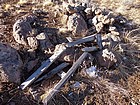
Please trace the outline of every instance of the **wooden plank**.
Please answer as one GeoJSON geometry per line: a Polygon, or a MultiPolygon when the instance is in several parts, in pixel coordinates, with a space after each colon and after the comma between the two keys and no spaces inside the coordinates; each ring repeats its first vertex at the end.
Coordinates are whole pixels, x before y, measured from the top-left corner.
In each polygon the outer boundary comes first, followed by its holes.
{"type": "Polygon", "coordinates": [[[97,35],[90,35],[92,36],[88,36],[77,40],[72,42],[67,43],[66,46],[69,47],[75,46],[75,45],[83,43],[92,41],[96,39],[95,36],[97,35]]]}
{"type": "Polygon", "coordinates": [[[103,49],[102,41],[101,34],[97,34],[97,43],[99,47],[100,50],[103,49]]]}
{"type": "Polygon", "coordinates": [[[58,50],[48,59],[40,66],[42,67],[40,67],[26,80],[24,80],[26,81],[22,83],[19,88],[21,88],[23,90],[24,89],[36,80],[49,66],[66,50],[66,47],[62,44],[63,45],[59,45],[62,47],[58,49],[60,50],[58,50]]]}
{"type": "Polygon", "coordinates": [[[59,65],[48,73],[35,81],[35,83],[38,82],[42,81],[44,79],[48,79],[52,77],[52,76],[56,74],[69,65],[70,64],[65,62],[59,65]]]}
{"type": "Polygon", "coordinates": [[[68,71],[66,74],[55,86],[43,100],[44,105],[47,105],[48,102],[60,89],[70,78],[79,66],[83,61],[88,54],[87,52],[84,52],[79,58],[68,71]]]}

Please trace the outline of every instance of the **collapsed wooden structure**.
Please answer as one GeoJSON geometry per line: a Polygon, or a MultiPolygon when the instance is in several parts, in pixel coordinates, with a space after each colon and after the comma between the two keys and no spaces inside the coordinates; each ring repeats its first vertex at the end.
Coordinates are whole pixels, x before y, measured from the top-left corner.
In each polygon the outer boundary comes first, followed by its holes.
{"type": "MultiPolygon", "coordinates": [[[[70,64],[66,63],[63,63],[55,68],[55,69],[52,70],[47,74],[40,78],[38,77],[40,77],[42,73],[47,72],[49,67],[54,63],[57,58],[59,58],[68,47],[72,47],[76,45],[92,41],[94,41],[96,38],[99,49],[102,49],[101,36],[98,34],[94,34],[96,35],[92,35],[90,36],[84,37],[75,41],[70,42],[57,45],[53,55],[44,62],[32,75],[19,86],[20,89],[23,90],[33,83],[34,82],[38,82],[44,79],[44,78],[47,79],[51,77],[62,70],[64,68],[70,64]]],[[[98,49],[95,47],[87,47],[82,49],[83,53],[79,58],[72,66],[64,76],[54,87],[49,93],[43,100],[44,105],[47,105],[48,102],[60,89],[70,78],[74,73],[79,66],[83,61],[89,53],[88,52],[94,51],[98,49]]]]}

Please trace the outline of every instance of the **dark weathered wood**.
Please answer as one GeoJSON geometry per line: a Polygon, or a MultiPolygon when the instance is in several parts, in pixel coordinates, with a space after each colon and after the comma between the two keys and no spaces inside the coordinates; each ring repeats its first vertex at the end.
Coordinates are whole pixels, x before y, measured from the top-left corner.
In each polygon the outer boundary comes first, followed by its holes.
{"type": "Polygon", "coordinates": [[[56,74],[69,65],[69,63],[65,63],[67,62],[63,63],[59,65],[48,73],[35,81],[36,82],[42,81],[44,79],[48,79],[52,77],[52,76],[56,74]]]}
{"type": "Polygon", "coordinates": [[[92,36],[88,36],[77,40],[72,42],[67,43],[66,46],[69,47],[75,46],[75,45],[83,43],[92,41],[96,39],[95,36],[97,35],[90,35],[92,36]]]}
{"type": "Polygon", "coordinates": [[[20,86],[21,89],[23,90],[24,89],[36,80],[49,66],[66,50],[66,48],[63,44],[62,47],[57,51],[48,59],[40,66],[42,67],[39,67],[26,81],[25,79],[25,83],[24,81],[20,86]]]}
{"type": "Polygon", "coordinates": [[[101,34],[97,34],[97,43],[99,47],[100,50],[103,49],[102,41],[101,34]]]}
{"type": "Polygon", "coordinates": [[[47,105],[48,102],[60,89],[70,78],[74,72],[75,72],[78,67],[83,61],[88,54],[87,52],[84,52],[79,58],[68,71],[66,74],[55,86],[43,100],[44,105],[47,105]]]}

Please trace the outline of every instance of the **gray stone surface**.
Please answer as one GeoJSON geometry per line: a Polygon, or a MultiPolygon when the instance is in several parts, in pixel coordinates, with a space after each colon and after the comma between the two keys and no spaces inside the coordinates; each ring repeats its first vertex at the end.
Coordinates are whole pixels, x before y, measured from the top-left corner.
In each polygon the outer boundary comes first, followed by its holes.
{"type": "Polygon", "coordinates": [[[19,55],[17,51],[9,46],[4,44],[0,43],[0,82],[9,82],[20,83],[21,68],[23,64],[19,55]]]}
{"type": "MultiPolygon", "coordinates": [[[[32,33],[32,28],[31,23],[35,21],[36,18],[37,20],[37,17],[33,15],[27,15],[29,16],[25,16],[18,20],[17,20],[13,26],[13,36],[16,42],[23,45],[29,45],[31,47],[33,46],[28,44],[33,43],[35,42],[29,42],[27,41],[27,37],[29,37],[33,36],[32,33]]],[[[33,47],[34,49],[34,46],[33,47]]]]}
{"type": "Polygon", "coordinates": [[[68,26],[68,30],[73,31],[71,32],[75,35],[80,35],[84,33],[86,33],[87,29],[87,25],[85,21],[82,16],[78,13],[75,13],[70,16],[69,17],[67,25],[68,26]]]}
{"type": "Polygon", "coordinates": [[[99,65],[105,67],[109,68],[114,65],[117,61],[116,57],[113,52],[108,50],[109,49],[105,49],[101,51],[98,51],[96,54],[96,59],[99,65]]]}

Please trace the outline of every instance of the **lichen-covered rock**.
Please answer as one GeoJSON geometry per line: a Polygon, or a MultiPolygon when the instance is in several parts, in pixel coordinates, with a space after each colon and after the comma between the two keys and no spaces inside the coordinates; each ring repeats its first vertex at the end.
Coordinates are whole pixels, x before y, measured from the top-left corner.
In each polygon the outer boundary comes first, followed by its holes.
{"type": "Polygon", "coordinates": [[[96,59],[99,65],[105,67],[109,68],[114,65],[117,61],[116,57],[113,52],[108,50],[109,49],[105,49],[101,51],[98,51],[96,54],[96,59]]]}
{"type": "Polygon", "coordinates": [[[26,21],[19,19],[21,20],[17,20],[13,27],[13,36],[16,42],[20,44],[27,45],[27,36],[31,36],[30,35],[32,31],[31,25],[27,22],[24,22],[26,21]]]}
{"type": "Polygon", "coordinates": [[[31,23],[33,23],[37,18],[37,17],[33,15],[28,15],[30,16],[25,16],[22,18],[16,21],[14,25],[13,26],[13,36],[16,42],[20,44],[27,45],[28,45],[27,38],[28,37],[32,36],[32,28],[31,23]]]}
{"type": "Polygon", "coordinates": [[[81,35],[81,34],[86,32],[87,30],[87,25],[85,21],[82,16],[78,13],[75,13],[70,16],[69,17],[67,25],[68,26],[68,30],[72,31],[73,35],[81,35]]]}
{"type": "Polygon", "coordinates": [[[20,57],[17,51],[9,46],[4,44],[0,43],[0,83],[5,82],[9,82],[20,83],[20,79],[21,77],[20,78],[21,72],[22,62],[20,57]]]}
{"type": "Polygon", "coordinates": [[[37,37],[29,37],[27,38],[28,44],[32,49],[37,49],[39,44],[37,39],[35,38],[37,37]]]}

